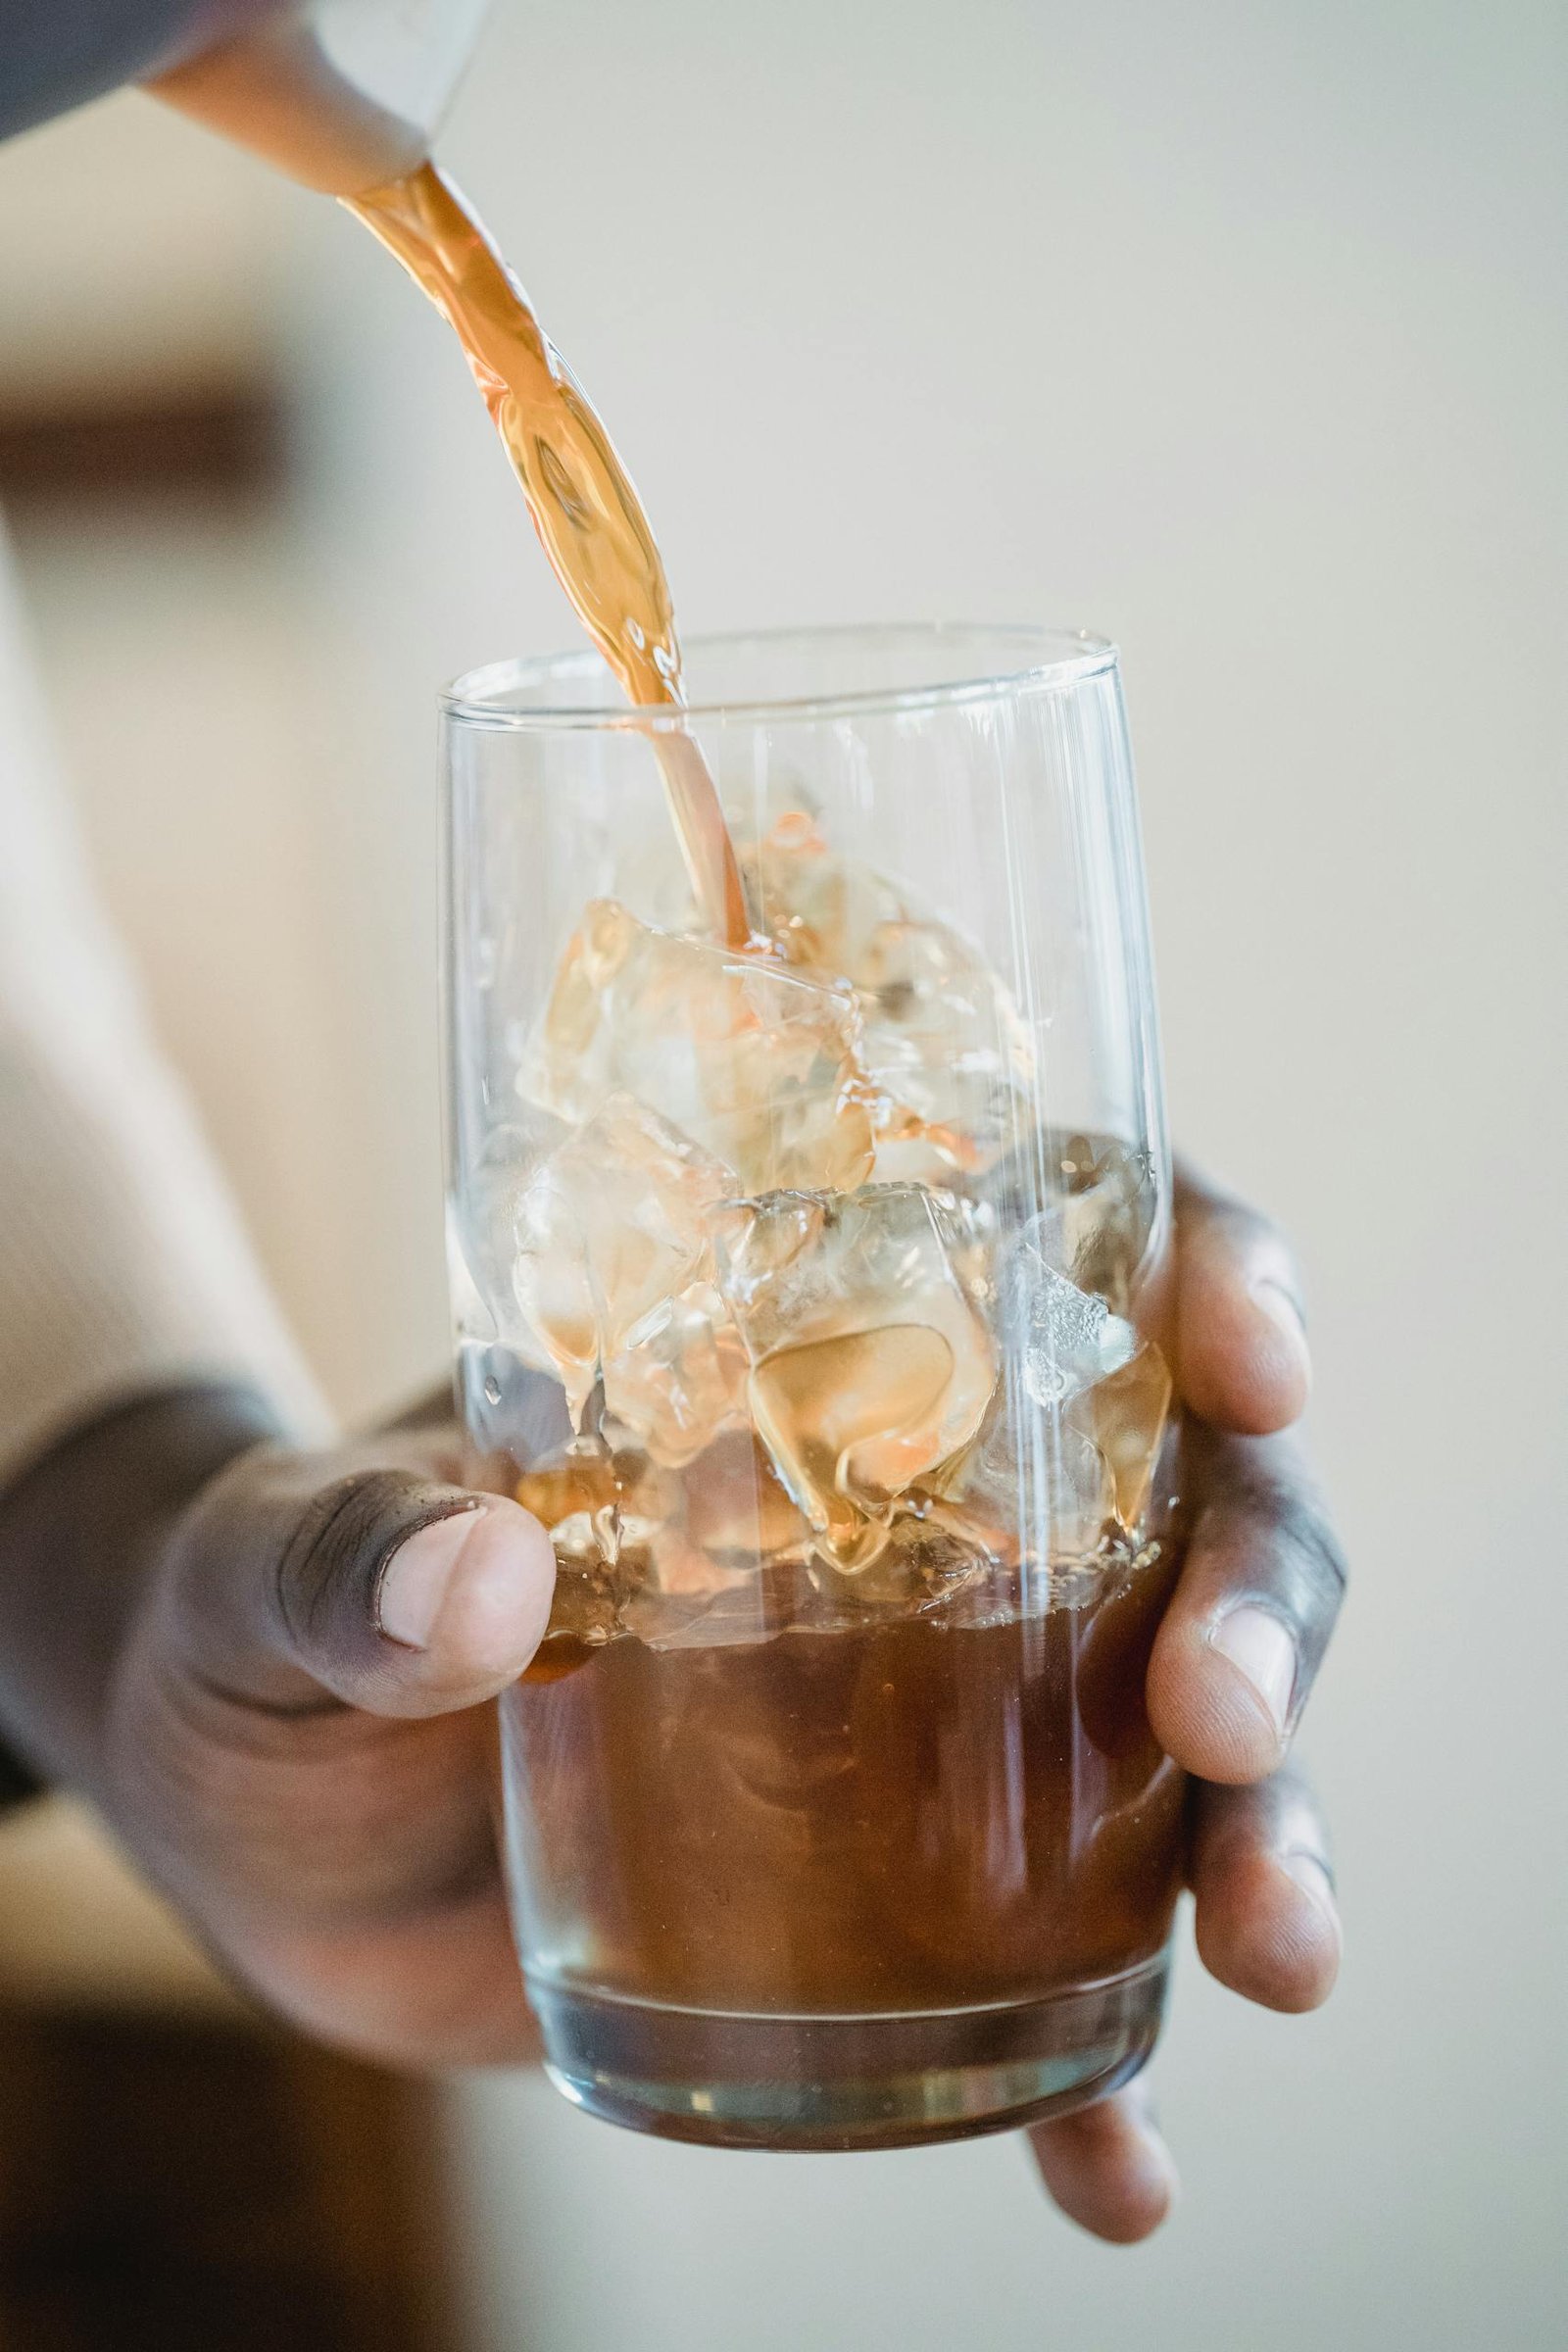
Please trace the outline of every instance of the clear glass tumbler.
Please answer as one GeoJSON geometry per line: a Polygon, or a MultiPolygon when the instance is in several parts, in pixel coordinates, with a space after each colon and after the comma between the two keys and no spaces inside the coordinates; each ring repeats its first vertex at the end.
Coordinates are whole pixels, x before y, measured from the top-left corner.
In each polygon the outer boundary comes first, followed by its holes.
{"type": "Polygon", "coordinates": [[[627,710],[594,656],[502,664],[465,678],[446,700],[451,1238],[461,1386],[478,1477],[518,1495],[551,1529],[560,1573],[550,1637],[501,1709],[508,1867],[519,1951],[554,2080],[574,2101],[620,2123],[709,2143],[805,2148],[883,2146],[978,2132],[1083,2104],[1133,2074],[1157,2036],[1180,1859],[1181,1778],[1150,1735],[1142,1685],[1176,1562],[1162,1314],[1171,1209],[1153,993],[1129,747],[1113,647],[1064,631],[969,627],[828,630],[694,644],[688,714],[627,710]],[[705,933],[668,817],[658,736],[688,731],[718,787],[757,936],[745,950],[705,933]]]}

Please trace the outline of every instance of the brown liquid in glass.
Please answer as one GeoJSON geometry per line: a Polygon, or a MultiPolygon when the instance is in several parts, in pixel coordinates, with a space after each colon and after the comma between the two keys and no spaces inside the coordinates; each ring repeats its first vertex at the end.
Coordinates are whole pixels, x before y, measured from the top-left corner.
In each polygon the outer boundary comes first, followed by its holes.
{"type": "Polygon", "coordinates": [[[914,1620],[827,1635],[798,1631],[753,1645],[653,1651],[634,1639],[612,1642],[552,1682],[527,1681],[504,1704],[512,1770],[529,1798],[518,1880],[531,1900],[530,1940],[555,1984],[683,2007],[779,2015],[880,2015],[1037,2001],[1151,1958],[1167,1936],[1178,1885],[1182,1778],[1153,1741],[1143,1706],[1144,1675],[1175,1564],[1167,1559],[1112,1579],[1086,1603],[1001,1625],[956,1629],[914,1620]]]}

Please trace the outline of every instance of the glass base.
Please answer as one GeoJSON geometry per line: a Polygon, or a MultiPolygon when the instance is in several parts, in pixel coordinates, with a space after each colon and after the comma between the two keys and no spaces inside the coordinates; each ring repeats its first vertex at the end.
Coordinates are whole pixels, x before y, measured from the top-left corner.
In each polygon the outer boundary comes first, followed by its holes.
{"type": "Polygon", "coordinates": [[[1028,2002],[945,2011],[858,2017],[751,2015],[679,2009],[528,1981],[529,1995],[543,2029],[548,2076],[569,2100],[605,2120],[655,2134],[711,2145],[818,2152],[900,2147],[997,2132],[1069,2112],[1108,2093],[1136,2074],[1155,2046],[1169,1983],[1167,1952],[1127,1971],[1028,2002]]]}

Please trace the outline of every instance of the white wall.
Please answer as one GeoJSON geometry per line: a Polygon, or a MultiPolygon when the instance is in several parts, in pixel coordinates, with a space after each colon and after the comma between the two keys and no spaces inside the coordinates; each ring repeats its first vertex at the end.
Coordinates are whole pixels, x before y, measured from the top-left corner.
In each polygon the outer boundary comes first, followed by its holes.
{"type": "MultiPolygon", "coordinates": [[[[1316,1425],[1358,1580],[1307,1740],[1335,1812],[1349,1943],[1342,1990],[1318,2019],[1264,2019],[1186,1970],[1157,2082],[1188,2198],[1160,2241],[1129,2256],[1090,2245],[1049,2214],[1011,2144],[877,2159],[725,2159],[632,2140],[577,2119],[536,2083],[480,2085],[465,2101],[473,2287],[485,2352],[1319,2352],[1322,2345],[1535,2352],[1568,2333],[1558,2213],[1564,2059],[1563,1470],[1563,745],[1568,736],[1568,22],[1556,0],[1287,0],[835,7],[505,0],[447,144],[615,430],[660,525],[687,627],[944,612],[1082,620],[1119,637],[1139,750],[1175,1122],[1192,1147],[1287,1217],[1307,1262],[1320,1379],[1316,1425]]],[[[295,1071],[264,1098],[338,1127],[325,1176],[299,1159],[274,1256],[353,1398],[389,1395],[440,1350],[433,1101],[431,693],[444,672],[570,634],[475,402],[433,321],[347,221],[325,212],[303,240],[297,356],[313,387],[313,492],[287,560],[297,668],[321,699],[313,756],[279,776],[312,896],[280,935],[324,957],[325,1020],[299,1019],[295,1071]]],[[[51,612],[61,692],[74,599],[57,571],[51,612]]],[[[172,1003],[182,948],[166,923],[156,947],[172,1003]]],[[[102,743],[88,795],[104,807],[114,760],[102,743]]],[[[220,1063],[188,1017],[187,1059],[220,1063]]]]}

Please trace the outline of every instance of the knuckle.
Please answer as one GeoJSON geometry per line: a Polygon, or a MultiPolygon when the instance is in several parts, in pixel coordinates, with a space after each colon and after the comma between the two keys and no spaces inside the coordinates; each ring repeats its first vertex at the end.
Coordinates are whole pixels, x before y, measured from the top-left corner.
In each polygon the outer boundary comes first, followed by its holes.
{"type": "Polygon", "coordinates": [[[1336,1533],[1315,1501],[1295,1490],[1283,1499],[1275,1520],[1275,1538],[1294,1565],[1296,1581],[1301,1586],[1316,1614],[1332,1617],[1343,1602],[1348,1584],[1348,1564],[1336,1533]]]}
{"type": "Polygon", "coordinates": [[[1313,1491],[1301,1478],[1240,1456],[1240,1449],[1230,1449],[1223,1488],[1210,1506],[1212,1522],[1225,1549],[1244,1548],[1298,1616],[1312,1622],[1333,1623],[1348,1587],[1348,1564],[1339,1538],[1313,1491]]]}
{"type": "Polygon", "coordinates": [[[1317,1791],[1309,1776],[1293,1755],[1283,1764],[1260,1792],[1257,1826],[1258,1843],[1279,1860],[1304,1858],[1321,1869],[1333,1886],[1328,1831],[1317,1791]]]}
{"type": "Polygon", "coordinates": [[[1264,1886],[1273,1885],[1269,1873],[1275,1863],[1302,1858],[1321,1868],[1332,1886],[1328,1834],[1314,1788],[1294,1757],[1287,1757],[1266,1780],[1243,1787],[1200,1786],[1193,1841],[1195,1884],[1213,1886],[1218,1876],[1239,1868],[1262,1873],[1264,1886]]]}

